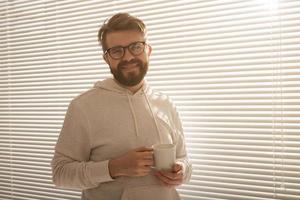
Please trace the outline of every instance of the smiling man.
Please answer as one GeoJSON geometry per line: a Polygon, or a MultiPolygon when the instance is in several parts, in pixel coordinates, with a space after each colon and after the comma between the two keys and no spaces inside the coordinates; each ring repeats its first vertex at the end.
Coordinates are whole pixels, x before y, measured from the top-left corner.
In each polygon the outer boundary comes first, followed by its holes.
{"type": "Polygon", "coordinates": [[[149,57],[151,53],[151,46],[145,43],[145,39],[142,33],[132,30],[125,30],[123,31],[118,31],[112,32],[107,34],[106,39],[106,44],[111,47],[106,50],[104,54],[104,59],[110,67],[111,72],[118,83],[126,87],[132,91],[132,92],[136,92],[143,84],[143,79],[148,69],[149,57]],[[126,38],[126,40],[123,39],[126,38]]]}
{"type": "Polygon", "coordinates": [[[176,200],[180,199],[175,187],[189,181],[192,169],[187,157],[183,132],[180,120],[175,107],[166,96],[150,88],[144,79],[147,72],[152,49],[146,40],[146,27],[141,20],[126,13],[120,13],[113,16],[103,24],[98,33],[98,38],[104,52],[103,57],[110,68],[113,77],[97,82],[94,87],[73,99],[70,104],[55,148],[55,152],[52,162],[53,180],[56,185],[63,188],[82,189],[82,200],[176,200]],[[160,143],[171,144],[176,144],[176,161],[170,171],[155,171],[154,166],[152,145],[160,143]]]}

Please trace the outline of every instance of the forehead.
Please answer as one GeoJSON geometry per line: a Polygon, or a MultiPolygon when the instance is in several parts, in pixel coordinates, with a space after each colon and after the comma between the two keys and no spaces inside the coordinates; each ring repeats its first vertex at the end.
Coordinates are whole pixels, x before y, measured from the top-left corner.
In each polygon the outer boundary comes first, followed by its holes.
{"type": "Polygon", "coordinates": [[[133,42],[139,41],[143,41],[145,40],[143,35],[141,32],[132,30],[127,30],[125,31],[118,31],[112,32],[107,34],[106,39],[106,43],[108,48],[110,48],[116,46],[126,46],[133,42]]]}

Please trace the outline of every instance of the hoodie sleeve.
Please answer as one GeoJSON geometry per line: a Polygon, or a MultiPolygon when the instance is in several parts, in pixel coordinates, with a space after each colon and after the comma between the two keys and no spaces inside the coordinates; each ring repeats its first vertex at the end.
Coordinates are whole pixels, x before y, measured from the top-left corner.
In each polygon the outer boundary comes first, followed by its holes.
{"type": "Polygon", "coordinates": [[[192,173],[192,165],[189,161],[186,150],[185,140],[183,132],[183,130],[180,118],[178,112],[177,112],[175,107],[173,107],[173,120],[176,132],[175,134],[176,154],[176,162],[182,164],[183,168],[184,178],[184,183],[188,183],[191,177],[192,173]]]}
{"type": "Polygon", "coordinates": [[[91,148],[89,133],[89,121],[77,102],[73,100],[70,104],[67,111],[62,129],[55,147],[55,152],[51,163],[53,180],[54,184],[62,188],[85,189],[96,187],[101,183],[111,181],[113,180],[109,173],[108,164],[108,160],[97,162],[91,161],[89,160],[91,148]]]}

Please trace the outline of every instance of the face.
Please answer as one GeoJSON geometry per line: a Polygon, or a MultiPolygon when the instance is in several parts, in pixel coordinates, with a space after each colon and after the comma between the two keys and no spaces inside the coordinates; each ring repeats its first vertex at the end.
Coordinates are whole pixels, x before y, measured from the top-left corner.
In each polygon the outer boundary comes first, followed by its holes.
{"type": "MultiPolygon", "coordinates": [[[[148,69],[149,57],[151,53],[151,46],[146,45],[144,52],[137,56],[132,55],[126,47],[124,56],[120,59],[117,60],[110,57],[108,53],[104,55],[104,59],[109,66],[111,72],[116,80],[121,84],[125,86],[134,86],[140,83],[143,79],[146,74],[148,69]]],[[[116,32],[108,33],[106,39],[106,43],[108,48],[119,46],[128,46],[128,45],[138,41],[145,41],[143,34],[137,31],[120,31],[116,32]]]]}

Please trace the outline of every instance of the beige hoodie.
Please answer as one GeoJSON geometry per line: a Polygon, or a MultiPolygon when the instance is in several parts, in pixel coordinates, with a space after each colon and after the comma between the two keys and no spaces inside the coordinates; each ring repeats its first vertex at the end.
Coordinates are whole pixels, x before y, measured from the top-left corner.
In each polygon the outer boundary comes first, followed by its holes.
{"type": "Polygon", "coordinates": [[[135,148],[143,146],[150,147],[154,144],[161,143],[172,143],[176,144],[176,153],[177,161],[182,163],[184,167],[184,176],[185,182],[189,181],[192,170],[191,166],[188,161],[185,146],[181,123],[175,108],[166,96],[153,90],[145,83],[143,87],[134,94],[119,85],[112,78],[95,83],[95,87],[73,99],[70,104],[67,111],[62,129],[55,148],[55,154],[52,161],[53,180],[56,185],[63,188],[82,189],[82,199],[85,200],[153,200],[169,200],[180,199],[175,188],[164,187],[153,174],[153,170],[149,175],[142,177],[123,177],[112,179],[109,174],[108,165],[108,161],[113,158],[117,157],[135,148]]]}

